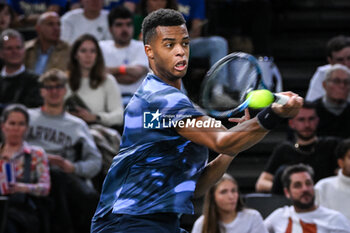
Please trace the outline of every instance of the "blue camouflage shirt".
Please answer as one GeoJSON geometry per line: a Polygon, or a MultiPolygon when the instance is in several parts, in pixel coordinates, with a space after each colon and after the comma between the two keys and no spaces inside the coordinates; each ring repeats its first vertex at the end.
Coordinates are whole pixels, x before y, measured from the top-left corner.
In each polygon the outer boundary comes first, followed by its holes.
{"type": "Polygon", "coordinates": [[[125,112],[125,122],[120,151],[115,157],[104,182],[99,204],[94,218],[102,217],[112,209],[112,213],[139,215],[163,212],[185,213],[189,214],[193,213],[193,206],[190,200],[195,189],[196,182],[202,170],[207,165],[208,151],[206,147],[194,143],[179,135],[174,127],[178,122],[205,114],[196,109],[186,95],[176,88],[169,85],[153,74],[148,74],[144,81],[127,106],[125,112]]]}

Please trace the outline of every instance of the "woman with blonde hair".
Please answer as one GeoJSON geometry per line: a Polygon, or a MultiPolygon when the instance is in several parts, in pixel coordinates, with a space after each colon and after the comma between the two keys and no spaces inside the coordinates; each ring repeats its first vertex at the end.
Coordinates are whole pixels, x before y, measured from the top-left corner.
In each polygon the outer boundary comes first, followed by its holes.
{"type": "Polygon", "coordinates": [[[192,233],[268,233],[263,223],[263,219],[258,211],[251,209],[245,208],[240,197],[238,185],[235,179],[226,172],[219,181],[206,193],[203,210],[203,215],[197,219],[193,226],[192,233]]]}

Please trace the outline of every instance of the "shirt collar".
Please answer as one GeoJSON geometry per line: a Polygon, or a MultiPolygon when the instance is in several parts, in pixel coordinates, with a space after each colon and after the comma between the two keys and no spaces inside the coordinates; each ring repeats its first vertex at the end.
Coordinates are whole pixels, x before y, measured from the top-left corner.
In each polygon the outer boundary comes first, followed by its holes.
{"type": "Polygon", "coordinates": [[[15,72],[11,74],[8,74],[6,71],[6,66],[3,67],[1,71],[1,76],[4,77],[12,77],[17,75],[25,71],[25,65],[22,64],[20,68],[15,72]]]}

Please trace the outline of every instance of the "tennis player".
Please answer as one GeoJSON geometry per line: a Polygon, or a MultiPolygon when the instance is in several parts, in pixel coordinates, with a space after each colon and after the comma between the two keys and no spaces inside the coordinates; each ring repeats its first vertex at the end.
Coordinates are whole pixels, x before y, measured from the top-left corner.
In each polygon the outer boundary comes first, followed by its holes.
{"type": "Polygon", "coordinates": [[[186,95],[181,92],[181,79],[186,73],[188,65],[189,51],[189,36],[183,16],[176,11],[168,9],[161,9],[152,13],[145,18],[142,27],[144,46],[152,72],[146,78],[129,103],[125,111],[125,123],[120,152],[114,159],[104,182],[99,204],[92,222],[91,232],[154,233],[175,233],[184,232],[179,225],[180,214],[193,214],[192,197],[201,195],[223,175],[235,155],[257,143],[284,117],[291,117],[297,113],[303,102],[302,98],[290,92],[284,93],[291,97],[285,106],[274,104],[260,112],[257,117],[249,120],[240,118],[236,121],[245,121],[230,129],[226,129],[200,111],[196,109],[186,95]],[[222,154],[207,165],[208,152],[208,148],[222,154]]]}

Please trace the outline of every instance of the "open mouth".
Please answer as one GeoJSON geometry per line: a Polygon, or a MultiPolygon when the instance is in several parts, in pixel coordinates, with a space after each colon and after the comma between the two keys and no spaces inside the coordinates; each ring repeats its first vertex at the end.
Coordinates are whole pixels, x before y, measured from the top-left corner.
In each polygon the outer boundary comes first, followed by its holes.
{"type": "Polygon", "coordinates": [[[184,70],[187,66],[187,62],[184,60],[182,61],[181,61],[175,64],[175,69],[180,71],[184,70]]]}

